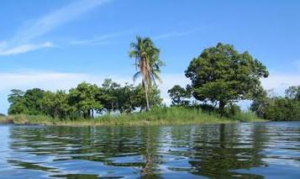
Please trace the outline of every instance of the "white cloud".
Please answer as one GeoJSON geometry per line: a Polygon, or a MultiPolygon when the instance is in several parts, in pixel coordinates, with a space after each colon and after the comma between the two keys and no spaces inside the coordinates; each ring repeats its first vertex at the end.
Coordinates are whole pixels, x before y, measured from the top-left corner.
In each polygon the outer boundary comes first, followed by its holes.
{"type": "Polygon", "coordinates": [[[24,53],[31,51],[37,50],[43,48],[55,47],[54,46],[51,42],[44,42],[46,43],[38,44],[25,44],[2,50],[0,50],[0,57],[1,55],[3,56],[14,55],[24,53]]]}
{"type": "Polygon", "coordinates": [[[44,48],[51,47],[54,45],[50,42],[36,44],[34,43],[39,37],[43,36],[61,26],[71,21],[81,17],[84,14],[112,0],[80,0],[59,9],[49,13],[42,17],[25,25],[21,28],[19,30],[11,40],[2,42],[0,44],[0,55],[4,56],[7,55],[11,55],[23,53],[44,48]]]}
{"type": "MultiPolygon", "coordinates": [[[[65,90],[75,87],[80,83],[84,81],[90,83],[100,85],[102,84],[105,78],[110,78],[118,83],[122,84],[129,83],[133,83],[132,76],[130,75],[126,76],[122,76],[94,75],[82,73],[69,73],[47,72],[39,72],[33,73],[24,72],[20,73],[0,73],[0,81],[4,82],[0,85],[0,113],[6,111],[8,107],[7,98],[8,93],[12,89],[20,89],[24,90],[33,88],[37,87],[42,89],[47,90],[55,91],[60,89],[65,90]]],[[[274,89],[278,95],[282,95],[285,89],[293,85],[300,85],[300,75],[275,74],[271,74],[269,78],[262,80],[262,84],[265,89],[274,89]]],[[[162,74],[161,76],[163,83],[158,85],[161,91],[161,95],[163,99],[165,104],[170,104],[171,102],[167,91],[175,85],[180,85],[183,87],[190,83],[190,80],[185,77],[183,73],[175,73],[173,74],[162,74]]],[[[241,104],[245,109],[249,106],[250,102],[242,102],[238,104],[241,104]]],[[[135,84],[139,84],[138,80],[135,84]]]]}
{"type": "Polygon", "coordinates": [[[81,16],[83,14],[105,3],[111,1],[109,0],[80,0],[66,6],[60,9],[54,11],[48,14],[37,20],[33,23],[29,25],[27,25],[19,31],[14,39],[15,40],[19,42],[26,42],[46,34],[58,27],[81,16]]]}
{"type": "MultiPolygon", "coordinates": [[[[47,90],[55,91],[60,89],[65,90],[75,87],[80,83],[84,81],[90,83],[94,84],[101,85],[106,78],[110,78],[118,83],[122,84],[129,83],[133,83],[132,76],[117,76],[97,75],[93,75],[81,73],[68,73],[46,72],[39,72],[33,73],[23,72],[21,73],[0,73],[0,79],[3,83],[0,87],[0,112],[6,112],[7,108],[8,108],[7,97],[9,94],[11,89],[18,89],[25,90],[38,87],[42,89],[47,90]]],[[[162,74],[163,83],[159,85],[162,94],[161,95],[163,99],[166,104],[170,104],[171,101],[168,95],[167,91],[171,88],[176,84],[184,86],[188,84],[189,80],[185,78],[183,74],[162,74]]],[[[135,84],[139,84],[139,81],[136,81],[135,84]]]]}
{"type": "Polygon", "coordinates": [[[129,33],[128,31],[124,31],[122,32],[112,33],[100,36],[95,37],[90,39],[80,40],[76,40],[71,42],[72,45],[106,45],[111,43],[111,40],[115,38],[129,33]]]}
{"type": "Polygon", "coordinates": [[[278,95],[283,95],[285,90],[289,87],[291,86],[300,85],[300,75],[286,74],[273,74],[271,73],[269,77],[265,79],[262,80],[262,84],[265,89],[268,90],[274,90],[275,94],[278,95]]]}
{"type": "Polygon", "coordinates": [[[171,105],[171,99],[169,97],[168,90],[172,88],[175,85],[179,85],[183,87],[187,87],[185,86],[190,83],[190,81],[187,77],[186,79],[185,75],[182,73],[178,74],[162,74],[161,79],[162,77],[163,83],[159,85],[161,92],[161,96],[163,99],[165,104],[169,105],[170,103],[171,105]]]}
{"type": "Polygon", "coordinates": [[[59,90],[67,90],[73,87],[75,87],[80,83],[84,81],[91,83],[100,85],[105,78],[109,78],[116,79],[116,82],[124,84],[128,80],[130,83],[131,78],[123,78],[111,76],[100,76],[102,75],[94,76],[90,75],[81,73],[68,73],[46,72],[36,72],[34,73],[22,72],[19,73],[0,73],[0,80],[2,83],[0,86],[0,113],[6,113],[9,106],[7,101],[7,97],[10,93],[10,89],[18,89],[25,90],[35,88],[41,88],[41,89],[54,91],[59,90]]]}
{"type": "Polygon", "coordinates": [[[81,73],[67,73],[47,72],[43,72],[29,73],[25,72],[23,73],[0,73],[0,81],[5,82],[0,87],[0,91],[5,91],[16,88],[17,89],[26,89],[38,87],[46,90],[50,90],[54,91],[60,89],[67,90],[71,88],[84,81],[95,84],[101,84],[105,78],[109,78],[116,79],[116,82],[121,83],[130,82],[131,78],[124,77],[108,76],[95,75],[95,76],[87,74],[81,73]]]}
{"type": "MultiPolygon", "coordinates": [[[[47,90],[68,89],[75,86],[79,83],[84,81],[96,84],[101,85],[105,78],[110,78],[117,82],[122,84],[129,83],[133,83],[132,76],[121,76],[97,75],[93,75],[82,73],[68,73],[46,72],[42,72],[30,73],[24,72],[22,73],[0,73],[0,81],[5,82],[0,85],[0,91],[9,90],[15,88],[25,89],[37,87],[42,88],[47,90]]],[[[269,78],[262,80],[262,85],[266,90],[273,89],[281,94],[283,94],[282,92],[290,86],[296,85],[300,85],[300,75],[287,75],[271,74],[269,78]]],[[[191,82],[189,79],[185,77],[183,73],[176,73],[172,74],[162,74],[161,77],[164,83],[158,84],[162,92],[162,97],[167,101],[168,95],[167,91],[175,85],[180,85],[184,87],[191,82]]],[[[139,84],[139,81],[136,81],[135,84],[139,84]]]]}
{"type": "Polygon", "coordinates": [[[157,40],[161,40],[170,38],[179,37],[187,36],[191,34],[195,33],[199,31],[199,29],[195,29],[191,30],[183,32],[171,32],[164,34],[153,37],[152,39],[157,40]]]}
{"type": "MultiPolygon", "coordinates": [[[[70,89],[71,87],[75,87],[78,83],[85,81],[91,83],[101,85],[105,78],[110,78],[117,82],[122,84],[129,83],[134,83],[131,76],[118,76],[96,75],[92,75],[81,73],[68,73],[46,72],[42,72],[30,73],[25,72],[21,73],[0,73],[0,81],[5,82],[0,87],[0,91],[8,90],[16,88],[19,89],[25,89],[39,87],[37,88],[42,88],[47,90],[70,89]]],[[[182,85],[183,87],[187,85],[189,81],[183,74],[163,74],[161,77],[164,83],[159,84],[163,97],[168,98],[167,91],[176,84],[182,85]]],[[[135,84],[139,84],[139,81],[136,81],[135,84]]]]}

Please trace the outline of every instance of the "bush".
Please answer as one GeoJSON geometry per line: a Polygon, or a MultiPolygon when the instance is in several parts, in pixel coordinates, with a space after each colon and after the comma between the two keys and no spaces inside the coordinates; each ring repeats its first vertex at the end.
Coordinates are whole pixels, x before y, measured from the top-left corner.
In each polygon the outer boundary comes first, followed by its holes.
{"type": "Polygon", "coordinates": [[[237,114],[232,117],[235,120],[243,122],[259,121],[259,119],[255,113],[253,112],[241,112],[237,114]]]}
{"type": "Polygon", "coordinates": [[[235,104],[234,104],[227,106],[225,109],[225,116],[230,118],[236,116],[240,115],[242,111],[241,110],[239,106],[235,104]]]}

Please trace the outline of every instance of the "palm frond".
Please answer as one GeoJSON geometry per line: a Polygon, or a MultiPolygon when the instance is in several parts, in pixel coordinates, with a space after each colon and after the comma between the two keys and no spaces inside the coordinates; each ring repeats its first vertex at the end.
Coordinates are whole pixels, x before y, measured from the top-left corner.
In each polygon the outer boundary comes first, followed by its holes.
{"type": "Polygon", "coordinates": [[[139,78],[141,76],[141,72],[136,72],[138,73],[135,73],[133,77],[133,81],[136,81],[138,77],[139,78]]]}

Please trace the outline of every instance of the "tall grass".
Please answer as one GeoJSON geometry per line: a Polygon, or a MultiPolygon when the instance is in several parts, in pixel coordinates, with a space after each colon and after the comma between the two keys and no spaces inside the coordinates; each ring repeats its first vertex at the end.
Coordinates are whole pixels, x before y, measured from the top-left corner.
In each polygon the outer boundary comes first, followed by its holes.
{"type": "Polygon", "coordinates": [[[256,114],[252,112],[240,112],[242,113],[238,113],[232,117],[235,120],[243,122],[252,122],[259,121],[263,121],[263,120],[258,118],[256,114]]]}
{"type": "Polygon", "coordinates": [[[5,118],[2,122],[17,124],[35,124],[48,125],[71,126],[109,126],[116,125],[121,126],[125,125],[129,126],[134,125],[169,125],[192,124],[200,124],[223,123],[229,123],[243,121],[258,121],[256,115],[252,113],[241,113],[237,115],[232,118],[225,118],[213,113],[210,115],[204,112],[199,109],[190,109],[182,107],[173,107],[171,108],[161,108],[153,109],[149,112],[135,113],[129,114],[107,115],[100,116],[93,119],[86,119],[66,120],[56,119],[45,116],[27,116],[23,115],[9,116],[5,118]]]}

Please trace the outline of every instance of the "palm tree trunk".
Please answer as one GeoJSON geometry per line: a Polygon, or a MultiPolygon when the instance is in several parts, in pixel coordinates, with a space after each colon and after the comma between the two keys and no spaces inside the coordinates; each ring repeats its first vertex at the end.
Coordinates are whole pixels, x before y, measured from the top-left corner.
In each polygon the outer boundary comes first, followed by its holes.
{"type": "Polygon", "coordinates": [[[146,106],[147,104],[146,109],[146,111],[149,111],[150,109],[149,101],[148,94],[148,86],[145,82],[144,84],[145,90],[146,102],[146,106]]]}

